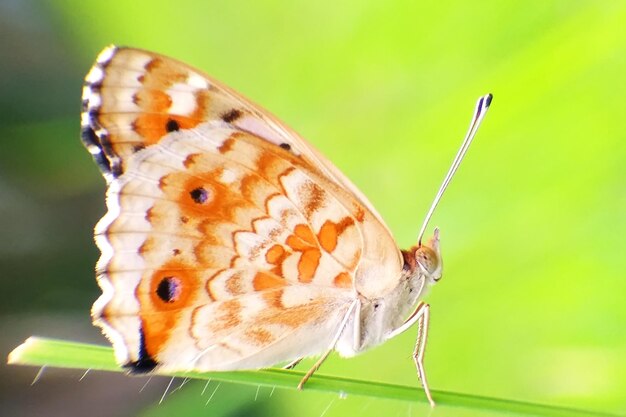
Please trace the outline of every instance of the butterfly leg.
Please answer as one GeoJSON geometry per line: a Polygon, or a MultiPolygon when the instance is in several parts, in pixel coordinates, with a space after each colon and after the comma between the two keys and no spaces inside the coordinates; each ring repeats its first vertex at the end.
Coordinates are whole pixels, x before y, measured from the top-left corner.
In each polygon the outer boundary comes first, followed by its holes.
{"type": "Polygon", "coordinates": [[[429,310],[430,308],[428,304],[420,302],[415,311],[411,317],[416,319],[418,327],[418,332],[415,347],[413,354],[413,359],[417,369],[418,376],[423,386],[425,394],[431,406],[434,407],[435,403],[433,399],[428,385],[424,368],[424,355],[428,329],[429,319],[429,310]]]}
{"type": "Polygon", "coordinates": [[[334,344],[333,347],[327,350],[316,362],[307,372],[301,380],[298,385],[298,390],[302,390],[304,386],[304,385],[313,374],[320,368],[322,364],[333,350],[334,348],[334,344]]]}
{"type": "Polygon", "coordinates": [[[316,362],[303,377],[297,387],[299,390],[303,390],[304,385],[308,380],[320,367],[332,351],[333,351],[347,324],[354,311],[359,311],[360,307],[360,302],[357,297],[351,304],[339,327],[337,332],[335,336],[333,337],[332,342],[329,348],[316,362]]]}
{"type": "Polygon", "coordinates": [[[300,357],[284,366],[283,365],[283,369],[289,370],[295,368],[303,359],[303,357],[300,357]]]}

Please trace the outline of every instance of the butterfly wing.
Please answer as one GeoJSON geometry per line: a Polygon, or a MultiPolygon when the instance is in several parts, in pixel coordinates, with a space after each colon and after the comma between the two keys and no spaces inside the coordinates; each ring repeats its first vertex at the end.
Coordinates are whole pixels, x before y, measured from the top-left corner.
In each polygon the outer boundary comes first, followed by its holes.
{"type": "Polygon", "coordinates": [[[179,62],[145,51],[113,47],[105,49],[88,75],[84,91],[83,140],[108,180],[107,213],[96,227],[96,241],[102,252],[96,271],[103,294],[94,305],[93,319],[113,342],[118,360],[140,370],[160,365],[164,368],[214,370],[256,368],[323,351],[328,346],[357,291],[378,293],[398,280],[402,258],[383,222],[357,190],[312,148],[271,116],[227,88],[179,62]]]}

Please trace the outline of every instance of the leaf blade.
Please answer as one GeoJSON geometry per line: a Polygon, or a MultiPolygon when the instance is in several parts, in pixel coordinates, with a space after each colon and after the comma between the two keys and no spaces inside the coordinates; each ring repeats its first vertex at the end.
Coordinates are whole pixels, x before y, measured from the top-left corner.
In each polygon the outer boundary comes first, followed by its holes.
{"type": "MultiPolygon", "coordinates": [[[[112,348],[104,346],[36,337],[31,337],[14,349],[8,356],[8,364],[96,370],[114,372],[124,372],[115,362],[112,348]]],[[[447,406],[487,411],[499,411],[521,415],[556,417],[617,417],[619,416],[599,412],[580,410],[539,404],[436,390],[432,390],[434,399],[439,406],[447,406]]],[[[409,402],[428,403],[421,388],[373,381],[359,380],[320,374],[315,374],[306,384],[305,389],[350,396],[352,395],[409,402]]],[[[271,368],[255,371],[208,372],[182,372],[162,375],[176,376],[197,379],[211,379],[226,382],[290,389],[295,389],[305,372],[271,368]]]]}

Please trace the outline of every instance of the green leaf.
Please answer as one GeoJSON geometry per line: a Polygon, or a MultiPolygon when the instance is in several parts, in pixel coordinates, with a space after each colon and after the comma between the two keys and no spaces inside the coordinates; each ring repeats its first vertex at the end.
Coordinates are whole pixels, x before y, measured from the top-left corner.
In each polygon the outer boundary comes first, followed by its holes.
{"type": "MultiPolygon", "coordinates": [[[[10,353],[8,359],[8,364],[84,369],[118,372],[124,372],[115,362],[112,348],[108,347],[60,340],[31,337],[10,353]]],[[[610,417],[610,414],[557,407],[510,400],[492,398],[442,391],[432,390],[433,396],[438,406],[448,406],[487,411],[496,411],[535,416],[584,417],[610,417]]],[[[352,395],[411,402],[428,402],[421,388],[370,381],[358,380],[325,375],[317,373],[307,382],[305,389],[314,391],[333,392],[343,397],[352,395]]],[[[295,389],[304,373],[299,371],[278,369],[273,368],[256,371],[219,372],[213,373],[185,372],[164,375],[176,376],[197,379],[212,379],[220,381],[289,389],[295,389]]]]}

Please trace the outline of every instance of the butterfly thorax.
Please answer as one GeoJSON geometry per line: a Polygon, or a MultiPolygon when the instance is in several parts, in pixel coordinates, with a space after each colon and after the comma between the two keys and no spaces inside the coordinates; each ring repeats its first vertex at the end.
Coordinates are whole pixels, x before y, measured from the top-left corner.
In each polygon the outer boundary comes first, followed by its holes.
{"type": "Polygon", "coordinates": [[[442,263],[439,248],[438,232],[427,243],[416,246],[408,250],[402,251],[405,262],[403,271],[396,287],[384,296],[377,298],[360,297],[360,323],[356,340],[351,339],[349,334],[344,334],[337,348],[341,356],[352,356],[384,342],[396,334],[395,330],[402,326],[417,303],[425,294],[428,287],[438,281],[442,274],[442,263]]]}

